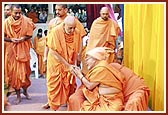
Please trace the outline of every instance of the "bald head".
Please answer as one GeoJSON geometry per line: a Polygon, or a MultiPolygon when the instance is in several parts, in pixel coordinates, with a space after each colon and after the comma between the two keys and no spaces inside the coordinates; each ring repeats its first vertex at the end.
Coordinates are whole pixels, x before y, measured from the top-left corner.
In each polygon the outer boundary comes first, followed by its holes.
{"type": "Polygon", "coordinates": [[[69,34],[73,33],[76,27],[76,23],[75,18],[74,16],[67,16],[64,20],[64,28],[66,33],[69,34]]]}
{"type": "Polygon", "coordinates": [[[75,17],[73,16],[68,16],[64,19],[64,23],[67,24],[72,24],[70,25],[76,24],[75,17]]]}
{"type": "Polygon", "coordinates": [[[102,7],[100,11],[100,17],[105,21],[107,21],[109,17],[109,9],[106,7],[102,7]]]}

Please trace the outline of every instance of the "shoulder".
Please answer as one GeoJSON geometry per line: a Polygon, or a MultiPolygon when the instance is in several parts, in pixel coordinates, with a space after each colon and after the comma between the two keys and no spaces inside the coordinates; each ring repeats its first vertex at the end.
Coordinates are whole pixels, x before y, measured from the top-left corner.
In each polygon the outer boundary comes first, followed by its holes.
{"type": "Polygon", "coordinates": [[[102,71],[107,70],[108,63],[104,61],[100,61],[93,69],[95,70],[96,68],[96,70],[101,72],[102,71]]]}
{"type": "Polygon", "coordinates": [[[48,24],[50,25],[54,23],[54,22],[58,19],[54,18],[50,20],[48,24]]]}
{"type": "Polygon", "coordinates": [[[101,17],[96,18],[93,22],[92,25],[99,24],[101,21],[102,20],[101,17]]]}
{"type": "Polygon", "coordinates": [[[51,29],[49,32],[52,33],[56,33],[63,30],[63,24],[61,24],[56,26],[55,26],[52,28],[51,29]]]}
{"type": "Polygon", "coordinates": [[[97,18],[92,22],[98,22],[102,20],[101,17],[99,17],[97,18]]]}
{"type": "Polygon", "coordinates": [[[23,19],[27,21],[32,21],[32,19],[23,15],[22,14],[23,19]]]}

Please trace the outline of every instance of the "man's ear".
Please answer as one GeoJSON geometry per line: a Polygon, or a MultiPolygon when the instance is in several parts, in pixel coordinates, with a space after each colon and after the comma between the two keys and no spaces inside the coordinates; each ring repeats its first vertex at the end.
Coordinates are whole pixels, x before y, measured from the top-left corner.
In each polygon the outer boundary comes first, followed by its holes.
{"type": "Polygon", "coordinates": [[[65,8],[65,12],[68,13],[68,8],[65,8]]]}

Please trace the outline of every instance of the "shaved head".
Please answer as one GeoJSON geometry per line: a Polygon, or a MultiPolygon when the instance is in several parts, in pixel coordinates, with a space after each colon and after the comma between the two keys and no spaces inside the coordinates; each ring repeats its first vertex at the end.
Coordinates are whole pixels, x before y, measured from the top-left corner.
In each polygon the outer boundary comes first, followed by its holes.
{"type": "Polygon", "coordinates": [[[106,7],[102,7],[100,11],[100,12],[104,12],[109,13],[109,9],[106,7]]]}
{"type": "Polygon", "coordinates": [[[6,18],[11,15],[11,11],[12,13],[11,9],[12,5],[11,4],[7,4],[6,6],[5,4],[5,10],[4,8],[5,12],[4,10],[5,14],[5,18],[6,18]]]}
{"type": "Polygon", "coordinates": [[[102,7],[100,11],[100,17],[105,21],[107,21],[109,17],[109,9],[106,7],[102,7]]]}
{"type": "Polygon", "coordinates": [[[73,16],[67,16],[64,20],[65,25],[66,24],[70,24],[72,25],[76,24],[75,19],[75,17],[73,16]]]}
{"type": "Polygon", "coordinates": [[[76,21],[74,16],[67,16],[64,20],[64,28],[66,33],[69,34],[73,33],[76,27],[76,21]]]}

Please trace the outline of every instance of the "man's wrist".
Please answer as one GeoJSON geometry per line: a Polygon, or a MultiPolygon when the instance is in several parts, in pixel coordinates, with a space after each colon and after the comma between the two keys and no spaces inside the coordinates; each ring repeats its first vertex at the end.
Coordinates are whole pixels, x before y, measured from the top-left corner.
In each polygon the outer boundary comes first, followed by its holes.
{"type": "Polygon", "coordinates": [[[80,78],[81,82],[84,77],[83,74],[80,78]]]}

